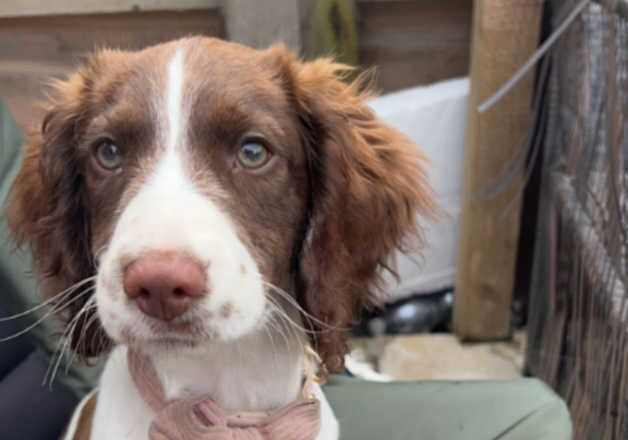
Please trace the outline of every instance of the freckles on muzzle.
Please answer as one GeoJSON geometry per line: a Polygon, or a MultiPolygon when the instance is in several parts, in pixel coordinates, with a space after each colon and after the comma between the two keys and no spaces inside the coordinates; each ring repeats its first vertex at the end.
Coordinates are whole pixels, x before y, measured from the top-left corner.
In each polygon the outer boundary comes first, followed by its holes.
{"type": "Polygon", "coordinates": [[[182,315],[209,293],[205,267],[197,260],[181,252],[158,252],[154,251],[141,256],[126,267],[123,274],[123,290],[128,299],[133,303],[146,315],[159,320],[169,322],[182,315]]]}

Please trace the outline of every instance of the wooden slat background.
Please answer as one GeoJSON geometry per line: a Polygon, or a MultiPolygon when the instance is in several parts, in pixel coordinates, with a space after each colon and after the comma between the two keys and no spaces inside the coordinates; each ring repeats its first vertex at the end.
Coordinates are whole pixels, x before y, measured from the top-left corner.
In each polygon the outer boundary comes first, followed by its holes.
{"type": "Polygon", "coordinates": [[[359,53],[360,64],[366,67],[377,66],[378,84],[383,92],[468,74],[469,64],[472,0],[406,0],[404,1],[366,2],[358,4],[358,20],[360,44],[359,53]]]}
{"type": "Polygon", "coordinates": [[[223,19],[217,10],[189,10],[180,11],[85,15],[52,16],[9,18],[0,19],[0,94],[7,102],[13,114],[22,127],[30,130],[41,120],[42,112],[36,102],[44,96],[46,82],[55,77],[61,77],[71,71],[90,50],[103,46],[130,49],[136,49],[190,34],[199,34],[224,37],[223,19]]]}
{"type": "MultiPolygon", "coordinates": [[[[8,103],[19,123],[29,130],[41,120],[41,109],[34,103],[43,97],[46,81],[54,77],[62,77],[76,66],[84,55],[93,48],[107,46],[135,49],[188,34],[199,34],[224,37],[226,33],[222,12],[217,9],[200,10],[136,12],[104,14],[20,17],[0,18],[0,94],[8,103]]],[[[378,73],[378,88],[383,92],[462,75],[468,73],[470,29],[472,2],[468,0],[396,0],[381,2],[359,2],[357,16],[360,40],[359,57],[361,66],[367,67],[376,66],[378,73]]]]}
{"type": "Polygon", "coordinates": [[[3,0],[0,4],[0,17],[56,15],[84,14],[89,13],[111,13],[164,10],[203,9],[218,7],[222,0],[105,0],[29,0],[3,0]]]}

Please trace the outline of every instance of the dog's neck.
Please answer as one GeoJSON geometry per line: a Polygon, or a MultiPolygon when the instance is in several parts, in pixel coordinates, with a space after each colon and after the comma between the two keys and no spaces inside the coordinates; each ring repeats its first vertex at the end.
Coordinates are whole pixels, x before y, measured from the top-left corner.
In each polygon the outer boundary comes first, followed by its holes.
{"type": "Polygon", "coordinates": [[[149,353],[168,400],[180,397],[207,395],[217,402],[226,410],[241,411],[267,411],[287,404],[298,398],[302,386],[304,356],[303,345],[304,335],[292,329],[268,328],[237,340],[228,342],[213,343],[201,352],[191,351],[149,353]]]}

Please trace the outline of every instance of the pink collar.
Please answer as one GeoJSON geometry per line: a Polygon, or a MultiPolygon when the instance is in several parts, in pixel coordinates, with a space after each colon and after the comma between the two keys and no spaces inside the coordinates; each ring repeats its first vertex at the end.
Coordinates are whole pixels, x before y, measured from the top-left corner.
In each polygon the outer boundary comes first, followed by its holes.
{"type": "MultiPolygon", "coordinates": [[[[217,403],[207,396],[170,400],[166,400],[163,389],[150,359],[134,350],[129,350],[127,355],[130,374],[143,399],[157,414],[149,429],[149,440],[156,440],[314,440],[320,429],[320,402],[313,398],[303,398],[272,412],[226,412],[217,403]]],[[[309,396],[310,375],[306,366],[306,379],[304,383],[304,396],[309,396]]]]}

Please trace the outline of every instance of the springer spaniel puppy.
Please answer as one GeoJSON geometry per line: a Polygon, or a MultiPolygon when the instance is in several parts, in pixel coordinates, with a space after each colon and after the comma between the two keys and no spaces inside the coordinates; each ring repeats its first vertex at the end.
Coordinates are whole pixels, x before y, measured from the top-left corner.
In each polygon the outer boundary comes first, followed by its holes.
{"type": "Polygon", "coordinates": [[[216,39],[193,37],[162,44],[136,52],[105,50],[95,53],[68,79],[57,84],[40,131],[27,142],[23,165],[12,190],[8,216],[18,242],[30,244],[44,293],[68,313],[68,344],[83,358],[110,352],[97,394],[90,395],[76,414],[67,438],[114,439],[338,439],[339,426],[319,386],[311,383],[313,361],[321,372],[341,370],[347,347],[343,332],[361,310],[379,299],[379,278],[394,250],[421,241],[416,215],[430,215],[434,206],[421,152],[405,137],[379,120],[367,104],[363,81],[344,82],[349,68],[325,59],[304,63],[280,46],[260,51],[216,39]]]}

